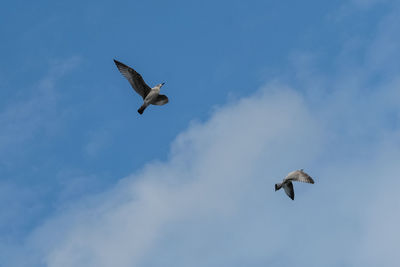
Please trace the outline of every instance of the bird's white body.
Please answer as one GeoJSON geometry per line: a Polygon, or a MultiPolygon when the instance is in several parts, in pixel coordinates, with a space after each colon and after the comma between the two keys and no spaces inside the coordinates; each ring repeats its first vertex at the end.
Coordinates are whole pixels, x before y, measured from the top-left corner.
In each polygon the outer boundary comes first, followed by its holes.
{"type": "Polygon", "coordinates": [[[158,102],[160,94],[160,90],[163,84],[158,84],[158,85],[152,88],[151,89],[147,95],[145,96],[143,104],[139,109],[138,111],[141,115],[145,109],[151,104],[156,105],[158,105],[157,101],[158,102]]]}
{"type": "Polygon", "coordinates": [[[156,85],[158,86],[153,87],[146,97],[145,96],[144,103],[144,104],[148,105],[152,103],[158,96],[159,95],[161,86],[160,85],[156,85]]]}

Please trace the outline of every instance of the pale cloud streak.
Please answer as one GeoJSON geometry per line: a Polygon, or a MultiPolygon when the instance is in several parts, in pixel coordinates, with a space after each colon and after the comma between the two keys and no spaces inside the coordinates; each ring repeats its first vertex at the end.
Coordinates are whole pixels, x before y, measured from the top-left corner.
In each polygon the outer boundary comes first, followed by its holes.
{"type": "MultiPolygon", "coordinates": [[[[49,187],[29,182],[29,168],[36,168],[26,164],[28,159],[36,158],[38,151],[34,149],[45,138],[54,134],[62,123],[61,119],[64,111],[58,104],[60,92],[57,82],[76,67],[80,59],[76,56],[63,61],[53,62],[44,76],[36,84],[26,88],[14,88],[15,93],[0,108],[0,210],[0,256],[3,265],[6,258],[12,258],[14,254],[18,254],[19,241],[27,234],[27,228],[33,221],[37,220],[37,216],[43,213],[44,208],[41,202],[44,193],[49,187]],[[26,184],[19,181],[20,176],[26,177],[26,184]],[[16,175],[12,174],[14,170],[18,170],[16,175]]],[[[14,86],[12,82],[8,82],[5,86],[14,86]]]]}
{"type": "Polygon", "coordinates": [[[376,4],[380,4],[390,2],[390,0],[351,0],[351,2],[352,2],[358,6],[363,8],[367,8],[371,7],[376,4]]]}
{"type": "Polygon", "coordinates": [[[55,62],[50,68],[47,74],[35,86],[26,89],[18,95],[15,100],[0,109],[0,125],[2,125],[2,129],[0,133],[0,164],[8,164],[12,162],[11,158],[18,157],[17,151],[26,153],[27,149],[26,145],[34,138],[41,134],[45,134],[52,131],[52,127],[55,127],[61,113],[57,106],[57,100],[60,93],[56,87],[56,82],[69,71],[77,66],[80,59],[76,56],[62,62],[55,62]],[[24,147],[24,149],[19,148],[24,147]]]}

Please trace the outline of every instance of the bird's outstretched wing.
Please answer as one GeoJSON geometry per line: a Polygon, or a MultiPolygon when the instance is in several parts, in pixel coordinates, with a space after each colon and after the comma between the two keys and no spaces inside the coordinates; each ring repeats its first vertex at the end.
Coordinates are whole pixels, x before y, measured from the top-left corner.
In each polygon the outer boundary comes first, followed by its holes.
{"type": "Polygon", "coordinates": [[[292,182],[289,181],[285,183],[284,182],[283,187],[285,192],[293,201],[294,199],[294,191],[292,182]]]}
{"type": "Polygon", "coordinates": [[[117,67],[121,73],[129,82],[135,91],[144,99],[150,91],[151,89],[144,81],[141,75],[135,71],[135,70],[124,64],[114,59],[114,61],[117,67]]]}
{"type": "Polygon", "coordinates": [[[152,102],[152,104],[157,105],[163,105],[167,103],[168,103],[169,100],[167,96],[163,95],[159,94],[161,95],[158,95],[154,102],[152,102]]]}
{"type": "Polygon", "coordinates": [[[290,173],[287,176],[284,180],[285,181],[297,181],[307,183],[314,184],[314,180],[306,173],[301,169],[302,170],[297,170],[290,173]]]}

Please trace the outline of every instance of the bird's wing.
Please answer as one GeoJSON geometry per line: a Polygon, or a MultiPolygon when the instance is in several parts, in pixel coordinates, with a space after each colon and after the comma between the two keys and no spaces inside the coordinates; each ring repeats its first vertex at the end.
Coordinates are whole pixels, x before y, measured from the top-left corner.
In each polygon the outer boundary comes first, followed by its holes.
{"type": "Polygon", "coordinates": [[[150,91],[151,89],[144,81],[141,75],[135,71],[135,70],[124,64],[114,59],[114,61],[117,67],[121,73],[129,82],[135,91],[144,99],[150,91]]]}
{"type": "Polygon", "coordinates": [[[314,180],[306,173],[301,169],[302,170],[297,170],[290,173],[287,176],[284,180],[285,181],[297,181],[307,183],[314,184],[314,180]]]}
{"type": "Polygon", "coordinates": [[[158,95],[156,99],[152,102],[152,104],[157,105],[163,105],[169,102],[169,100],[167,96],[163,95],[159,94],[161,95],[158,95]]]}
{"type": "Polygon", "coordinates": [[[292,182],[289,181],[285,183],[284,182],[283,187],[285,192],[293,201],[294,199],[294,191],[292,182]]]}

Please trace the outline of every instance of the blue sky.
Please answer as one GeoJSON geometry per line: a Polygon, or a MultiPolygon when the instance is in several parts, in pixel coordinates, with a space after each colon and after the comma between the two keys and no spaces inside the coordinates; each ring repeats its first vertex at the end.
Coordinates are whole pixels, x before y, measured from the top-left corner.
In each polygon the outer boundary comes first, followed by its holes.
{"type": "Polygon", "coordinates": [[[0,73],[0,266],[374,266],[396,266],[397,262],[393,248],[400,240],[400,216],[394,213],[400,206],[396,193],[400,137],[399,124],[400,76],[398,27],[400,7],[397,1],[371,0],[305,1],[297,3],[281,1],[104,1],[36,2],[16,1],[5,4],[0,11],[1,54],[0,73]],[[166,82],[162,90],[171,100],[165,107],[151,106],[141,117],[136,111],[142,102],[115,67],[113,57],[134,67],[150,85],[166,82]],[[312,186],[295,184],[296,199],[293,203],[281,192],[273,193],[273,185],[291,171],[304,167],[317,182],[312,186]],[[294,250],[287,256],[286,248],[294,250]]]}

